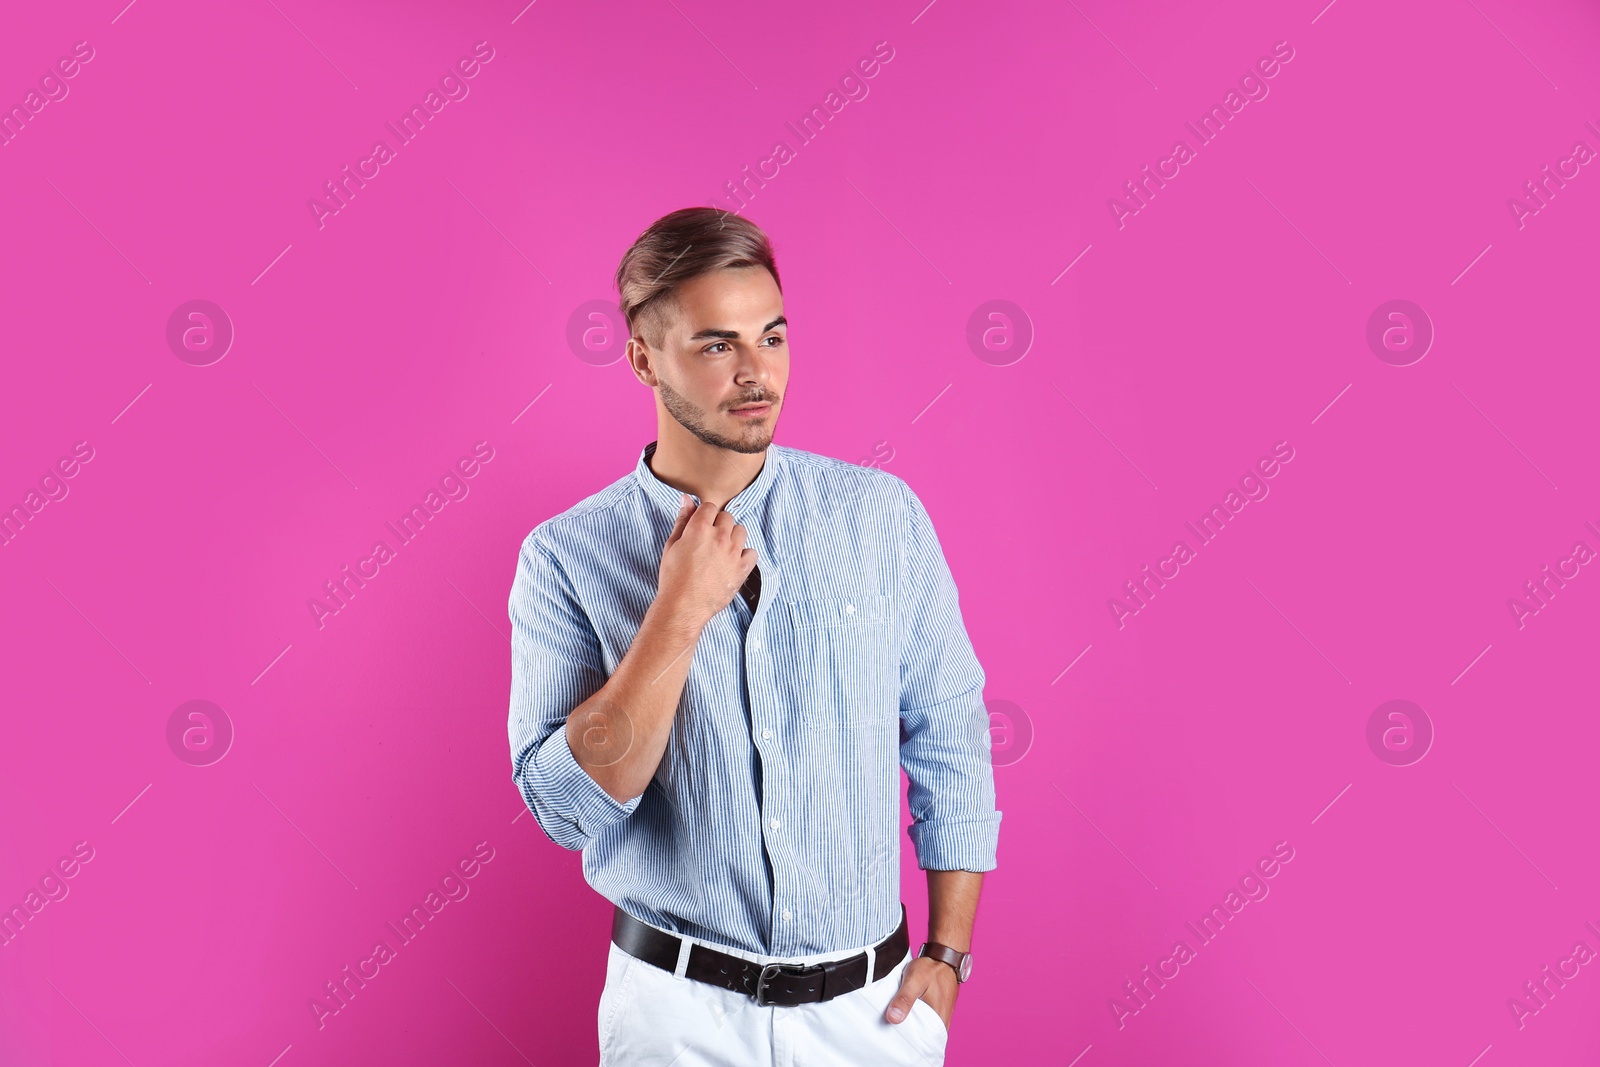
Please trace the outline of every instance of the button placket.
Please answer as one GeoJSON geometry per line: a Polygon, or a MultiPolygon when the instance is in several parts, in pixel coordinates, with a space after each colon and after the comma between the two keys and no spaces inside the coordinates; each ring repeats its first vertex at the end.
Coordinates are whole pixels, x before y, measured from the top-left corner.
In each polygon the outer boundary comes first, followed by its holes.
{"type": "MultiPolygon", "coordinates": [[[[762,557],[762,590],[756,609],[751,613],[747,630],[747,686],[751,679],[762,675],[764,662],[761,656],[768,644],[761,635],[761,624],[774,604],[781,606],[780,590],[781,577],[777,565],[766,557],[766,550],[752,531],[745,546],[755,549],[762,557]]],[[[781,777],[781,767],[774,765],[767,768],[762,798],[763,807],[778,789],[776,779],[781,777]]],[[[779,952],[788,951],[793,938],[787,932],[775,930],[773,934],[773,950],[779,952]]],[[[752,719],[759,717],[761,702],[753,686],[746,694],[752,719]]],[[[769,814],[767,819],[768,833],[780,830],[783,824],[779,818],[769,814]]],[[[792,922],[793,912],[788,906],[776,910],[780,920],[786,924],[792,922]]],[[[761,740],[769,742],[775,738],[775,732],[770,726],[760,729],[761,740]]],[[[780,888],[775,894],[774,907],[788,895],[780,888]]],[[[735,519],[743,524],[742,517],[735,513],[735,519]]]]}

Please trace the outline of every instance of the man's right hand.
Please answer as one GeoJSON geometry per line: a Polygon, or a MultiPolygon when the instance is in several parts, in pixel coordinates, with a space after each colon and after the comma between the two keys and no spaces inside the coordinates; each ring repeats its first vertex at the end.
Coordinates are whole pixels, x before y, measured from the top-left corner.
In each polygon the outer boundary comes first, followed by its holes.
{"type": "Polygon", "coordinates": [[[658,601],[698,630],[729,604],[758,562],[756,550],[743,548],[748,531],[718,504],[704,503],[697,506],[688,494],[681,494],[682,502],[675,525],[664,546],[658,577],[658,601]]]}
{"type": "Polygon", "coordinates": [[[711,618],[726,607],[757,563],[757,552],[743,547],[747,532],[716,504],[695,505],[685,494],[673,530],[664,547],[658,575],[658,594],[621,661],[604,685],[569,714],[565,730],[572,756],[605,792],[620,805],[642,795],[661,764],[701,631],[711,618]]]}

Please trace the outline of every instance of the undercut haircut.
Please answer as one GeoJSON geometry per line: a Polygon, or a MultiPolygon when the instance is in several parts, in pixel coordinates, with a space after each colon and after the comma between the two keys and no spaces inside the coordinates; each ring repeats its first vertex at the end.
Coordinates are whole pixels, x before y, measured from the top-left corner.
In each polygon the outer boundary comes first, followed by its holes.
{"type": "Polygon", "coordinates": [[[725,268],[762,267],[770,273],[781,294],[781,282],[769,238],[759,226],[736,213],[706,205],[676,210],[658,219],[643,231],[623,256],[614,279],[620,298],[619,306],[631,336],[640,337],[650,348],[660,348],[673,314],[680,310],[675,295],[678,288],[701,275],[725,268]]]}

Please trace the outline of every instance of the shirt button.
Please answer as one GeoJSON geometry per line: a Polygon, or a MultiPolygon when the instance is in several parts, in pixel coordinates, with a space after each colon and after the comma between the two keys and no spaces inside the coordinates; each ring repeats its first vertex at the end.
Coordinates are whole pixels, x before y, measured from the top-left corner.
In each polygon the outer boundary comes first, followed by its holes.
{"type": "Polygon", "coordinates": [[[758,651],[762,648],[762,643],[760,639],[756,638],[753,642],[753,648],[758,651]]]}
{"type": "Polygon", "coordinates": [[[773,735],[772,731],[769,729],[763,729],[762,733],[761,735],[763,739],[771,739],[773,735]]]}
{"type": "Polygon", "coordinates": [[[779,828],[780,824],[779,820],[773,817],[769,822],[770,827],[775,830],[779,828]]]}
{"type": "Polygon", "coordinates": [[[783,909],[781,913],[782,920],[788,921],[791,917],[791,913],[789,909],[783,909]]]}
{"type": "Polygon", "coordinates": [[[847,604],[846,609],[847,614],[854,614],[855,609],[853,604],[847,604]]]}

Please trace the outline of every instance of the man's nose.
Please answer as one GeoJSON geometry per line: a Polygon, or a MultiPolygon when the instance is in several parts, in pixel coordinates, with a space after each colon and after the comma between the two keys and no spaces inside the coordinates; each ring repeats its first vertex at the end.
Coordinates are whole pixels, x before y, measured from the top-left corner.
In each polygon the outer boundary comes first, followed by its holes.
{"type": "Polygon", "coordinates": [[[741,382],[766,383],[770,373],[765,358],[761,353],[743,348],[736,372],[737,379],[741,382]]]}

